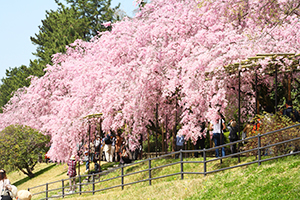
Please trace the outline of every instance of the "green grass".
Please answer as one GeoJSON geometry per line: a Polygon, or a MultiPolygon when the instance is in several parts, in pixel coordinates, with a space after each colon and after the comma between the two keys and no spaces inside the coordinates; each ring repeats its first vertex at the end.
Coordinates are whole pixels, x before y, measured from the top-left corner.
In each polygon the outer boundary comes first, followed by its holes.
{"type": "MultiPolygon", "coordinates": [[[[94,195],[90,194],[75,195],[64,197],[67,199],[164,199],[185,199],[189,200],[196,199],[289,199],[300,199],[300,156],[290,156],[281,159],[264,162],[259,166],[255,164],[236,168],[203,176],[204,175],[184,175],[184,180],[181,180],[179,175],[153,180],[150,187],[148,181],[132,185],[125,186],[124,190],[117,188],[99,192],[94,195]]],[[[66,169],[64,165],[54,165],[53,167],[45,166],[35,173],[39,174],[35,180],[44,180],[34,183],[38,185],[49,181],[41,179],[42,176],[49,177],[49,174],[55,175],[57,180],[61,180],[62,176],[65,176],[66,169]],[[38,172],[43,170],[43,173],[38,172]]],[[[238,164],[236,158],[223,159],[222,165],[218,160],[207,164],[208,171],[209,171],[238,164]]],[[[164,168],[160,168],[152,171],[152,177],[156,177],[168,174],[180,172],[180,165],[178,164],[164,168]]],[[[124,178],[124,182],[127,183],[148,178],[149,173],[147,171],[142,173],[132,175],[124,178]]],[[[203,164],[198,164],[192,163],[190,164],[184,163],[184,171],[195,172],[203,172],[203,164]]],[[[125,174],[134,172],[148,168],[148,162],[133,166],[129,166],[124,169],[125,174]]],[[[95,186],[96,190],[115,185],[119,185],[121,182],[120,178],[100,183],[95,186]]],[[[171,159],[162,159],[151,162],[152,167],[159,166],[179,160],[171,159]]],[[[102,177],[101,180],[121,175],[120,170],[116,170],[102,177]]],[[[12,183],[20,183],[19,187],[21,188],[26,185],[33,185],[32,180],[27,180],[23,182],[11,180],[12,183]]],[[[241,157],[242,163],[254,161],[255,157],[241,157]]],[[[83,188],[84,192],[92,190],[92,184],[83,188]]],[[[43,198],[43,196],[34,196],[34,199],[43,198]]],[[[113,164],[105,164],[106,168],[113,164]]],[[[196,158],[189,158],[188,160],[196,160],[196,158]]],[[[61,188],[61,183],[56,186],[61,188]]]]}

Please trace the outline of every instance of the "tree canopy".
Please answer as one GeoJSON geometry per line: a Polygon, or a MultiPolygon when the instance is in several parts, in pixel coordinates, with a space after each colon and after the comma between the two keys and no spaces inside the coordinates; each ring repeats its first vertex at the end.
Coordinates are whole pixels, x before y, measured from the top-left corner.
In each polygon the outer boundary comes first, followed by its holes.
{"type": "Polygon", "coordinates": [[[66,46],[72,43],[77,39],[81,39],[85,41],[89,41],[94,36],[98,35],[99,32],[111,30],[111,26],[105,27],[103,23],[111,22],[112,23],[120,19],[119,15],[115,13],[119,8],[119,6],[111,8],[111,0],[91,1],[92,0],[76,1],[66,1],[67,5],[65,5],[56,0],[59,9],[55,10],[46,11],[46,18],[42,20],[42,24],[39,28],[39,32],[30,38],[33,44],[37,46],[36,51],[32,53],[38,58],[32,61],[31,60],[28,67],[24,66],[11,68],[6,71],[6,77],[2,79],[2,83],[0,86],[0,112],[2,112],[2,108],[8,101],[16,90],[23,87],[28,87],[30,83],[30,76],[35,76],[40,77],[45,74],[44,70],[48,64],[52,64],[52,55],[59,53],[65,53],[66,49],[66,46]]]}
{"type": "MultiPolygon", "coordinates": [[[[256,71],[259,76],[259,81],[271,87],[274,85],[274,78],[269,72],[278,64],[280,71],[294,70],[293,77],[298,75],[299,63],[295,62],[299,59],[300,40],[298,36],[300,28],[299,15],[299,1],[284,0],[280,1],[248,1],[233,0],[227,1],[215,0],[211,1],[181,0],[152,0],[132,19],[125,19],[112,25],[112,30],[102,33],[100,37],[95,37],[89,42],[77,40],[66,48],[66,53],[53,55],[53,66],[48,66],[44,77],[32,79],[32,84],[23,91],[18,91],[6,106],[0,120],[0,127],[3,128],[13,123],[26,124],[52,135],[52,145],[49,154],[52,160],[66,160],[71,151],[75,152],[77,143],[87,136],[87,125],[85,116],[102,112],[102,129],[107,130],[116,130],[122,126],[126,131],[125,136],[135,141],[142,135],[146,135],[147,127],[157,121],[160,126],[167,123],[169,131],[181,123],[179,134],[185,135],[186,139],[196,140],[200,133],[199,122],[217,120],[219,110],[231,119],[238,106],[238,75],[240,71],[242,81],[241,91],[254,94],[253,84],[256,71]],[[280,56],[261,58],[254,61],[251,71],[241,62],[259,53],[276,53],[280,56]],[[293,53],[293,57],[278,54],[283,52],[293,53]],[[232,65],[236,67],[230,71],[228,67],[232,65]],[[158,117],[154,116],[157,111],[158,117]]],[[[242,114],[246,118],[248,109],[253,109],[255,102],[255,95],[243,95],[242,114]]],[[[282,81],[283,76],[279,76],[277,80],[282,81]]]]}
{"type": "Polygon", "coordinates": [[[25,174],[29,176],[30,178],[34,177],[33,170],[38,161],[39,157],[45,154],[49,148],[49,144],[50,140],[48,136],[46,136],[38,131],[31,128],[32,127],[21,125],[11,125],[3,129],[0,133],[1,137],[0,138],[0,149],[1,159],[0,164],[3,166],[12,166],[17,168],[25,174]]]}
{"type": "Polygon", "coordinates": [[[54,53],[65,53],[66,49],[66,45],[73,43],[77,39],[81,39],[88,42],[92,37],[96,36],[100,32],[106,31],[111,29],[111,27],[106,27],[102,24],[109,22],[113,23],[119,19],[119,16],[114,15],[115,11],[120,7],[111,8],[111,0],[91,1],[93,0],[66,0],[67,6],[56,0],[55,0],[59,7],[56,11],[51,10],[46,12],[46,19],[42,21],[42,26],[39,26],[39,33],[30,38],[33,44],[37,45],[37,51],[33,54],[37,56],[42,65],[52,64],[51,60],[54,53]]]}

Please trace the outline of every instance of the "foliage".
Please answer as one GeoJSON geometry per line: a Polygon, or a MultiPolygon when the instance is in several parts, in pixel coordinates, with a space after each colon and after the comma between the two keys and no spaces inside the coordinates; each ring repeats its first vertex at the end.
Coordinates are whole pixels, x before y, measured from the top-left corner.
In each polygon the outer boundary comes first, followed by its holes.
{"type": "Polygon", "coordinates": [[[6,70],[6,78],[3,78],[1,79],[2,83],[0,86],[0,112],[2,112],[2,106],[4,106],[9,100],[13,95],[13,92],[20,88],[24,86],[29,86],[30,82],[30,80],[26,78],[31,74],[29,69],[25,66],[23,65],[20,67],[11,68],[8,70],[6,70]]]}
{"type": "Polygon", "coordinates": [[[102,24],[109,22],[114,22],[120,18],[114,18],[114,12],[120,7],[111,8],[110,5],[111,0],[91,1],[92,0],[77,1],[66,0],[67,4],[72,4],[69,6],[65,6],[57,0],[56,1],[59,7],[57,11],[46,11],[46,19],[42,21],[42,26],[39,26],[39,33],[34,35],[36,36],[30,38],[34,45],[38,45],[36,53],[33,54],[37,56],[44,66],[47,64],[52,64],[51,60],[52,55],[56,53],[66,53],[66,46],[72,43],[77,39],[81,39],[85,41],[89,41],[93,37],[104,31],[111,30],[111,26],[107,27],[102,24]]]}
{"type": "MultiPolygon", "coordinates": [[[[101,32],[108,31],[106,30],[111,30],[111,26],[107,26],[105,25],[108,21],[109,22],[113,23],[120,20],[120,16],[113,14],[119,9],[120,5],[120,4],[112,9],[111,4],[111,0],[96,0],[98,1],[92,0],[66,0],[67,4],[68,4],[77,11],[81,19],[85,22],[88,32],[85,33],[84,38],[85,41],[88,41],[101,32]]],[[[63,4],[59,3],[57,4],[61,5],[63,4]]],[[[59,0],[54,1],[59,2],[59,0]]]]}
{"type": "Polygon", "coordinates": [[[119,19],[119,15],[115,13],[119,7],[111,8],[110,5],[111,0],[93,1],[87,0],[83,1],[67,1],[67,3],[72,3],[72,6],[66,6],[56,1],[59,7],[56,11],[52,10],[46,12],[46,19],[42,20],[42,25],[38,27],[40,32],[29,38],[35,46],[37,44],[36,52],[32,53],[38,58],[30,62],[29,67],[24,66],[12,68],[6,71],[6,77],[2,79],[2,83],[0,86],[0,112],[2,112],[2,108],[19,88],[26,87],[30,85],[31,76],[41,77],[45,74],[44,70],[48,64],[53,64],[51,59],[53,54],[66,52],[66,46],[72,43],[77,39],[81,39],[85,41],[88,41],[102,31],[111,30],[111,26],[105,27],[102,23],[110,22],[114,22],[119,19]]]}
{"type": "MultiPolygon", "coordinates": [[[[246,121],[247,114],[254,113],[255,96],[253,86],[256,71],[260,76],[260,80],[271,88],[274,84],[273,70],[276,65],[281,72],[299,69],[298,56],[281,55],[257,59],[251,63],[251,67],[237,65],[232,65],[260,53],[294,53],[299,51],[300,43],[298,33],[300,28],[299,15],[300,2],[295,0],[270,1],[266,0],[258,1],[252,0],[248,1],[232,0],[228,1],[216,0],[211,1],[181,0],[150,0],[133,19],[128,19],[112,24],[112,30],[103,33],[89,42],[78,40],[68,46],[65,54],[54,54],[53,65],[47,67],[45,76],[34,79],[29,87],[15,95],[6,106],[1,118],[0,129],[14,123],[26,124],[52,135],[52,145],[49,154],[52,160],[65,160],[70,153],[76,153],[76,144],[87,137],[88,124],[85,116],[95,113],[102,113],[103,120],[101,125],[104,131],[116,130],[124,126],[127,138],[137,138],[141,135],[146,136],[149,121],[156,122],[156,109],[158,114],[158,127],[166,123],[168,131],[180,126],[178,133],[194,141],[201,135],[198,121],[213,121],[218,119],[218,110],[231,120],[238,105],[238,70],[242,80],[241,89],[242,93],[241,114],[246,121]]],[[[282,81],[284,77],[279,75],[278,80],[282,81]]],[[[292,77],[297,77],[299,73],[295,72],[292,77]]]]}
{"type": "MultiPolygon", "coordinates": [[[[257,115],[255,120],[260,119],[260,126],[256,132],[252,125],[252,130],[248,133],[247,137],[255,136],[259,134],[263,134],[280,129],[297,124],[289,118],[285,116],[283,116],[279,113],[272,115],[266,113],[263,115],[257,115]]],[[[300,137],[299,127],[293,128],[286,130],[274,133],[261,137],[261,147],[296,138],[296,137],[300,137]]],[[[266,154],[270,154],[279,155],[286,154],[290,152],[299,150],[300,146],[300,141],[295,141],[272,147],[263,149],[262,155],[266,154]]],[[[245,146],[246,149],[252,149],[258,147],[258,141],[256,137],[255,139],[249,140],[245,146]]],[[[257,151],[255,151],[253,155],[257,155],[257,151]]]]}
{"type": "Polygon", "coordinates": [[[86,23],[83,19],[79,18],[79,14],[75,9],[62,6],[56,11],[46,11],[46,19],[42,20],[42,26],[39,26],[39,33],[34,35],[36,37],[30,37],[33,44],[37,45],[36,53],[32,53],[37,56],[40,64],[46,66],[46,64],[51,64],[52,55],[56,53],[63,53],[66,51],[65,46],[73,42],[77,39],[83,39],[85,34],[87,34],[88,30],[86,23]]]}
{"type": "Polygon", "coordinates": [[[34,168],[38,161],[39,155],[43,155],[49,149],[46,145],[50,142],[49,137],[42,134],[38,131],[31,128],[27,126],[19,125],[12,125],[7,127],[1,131],[0,144],[0,149],[1,159],[0,164],[3,166],[12,166],[18,169],[31,178],[34,176],[33,172],[34,168]]]}

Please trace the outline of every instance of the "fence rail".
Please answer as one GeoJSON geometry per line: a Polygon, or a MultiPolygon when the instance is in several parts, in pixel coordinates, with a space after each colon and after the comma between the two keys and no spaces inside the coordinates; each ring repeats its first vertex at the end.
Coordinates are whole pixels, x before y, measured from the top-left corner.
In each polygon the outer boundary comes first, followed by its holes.
{"type": "Polygon", "coordinates": [[[259,166],[263,162],[298,154],[300,153],[300,151],[293,152],[289,152],[285,154],[276,156],[269,158],[261,159],[262,150],[288,143],[294,142],[300,140],[300,136],[295,138],[272,144],[261,146],[261,138],[271,134],[295,128],[299,134],[300,123],[292,126],[273,131],[263,134],[259,134],[255,136],[227,144],[222,145],[213,148],[200,150],[182,150],[157,157],[147,159],[115,168],[94,174],[90,174],[77,176],[79,192],[70,194],[66,193],[66,188],[71,187],[65,185],[65,182],[71,179],[63,179],[60,181],[56,181],[36,186],[27,189],[31,191],[38,188],[45,187],[45,190],[33,194],[33,196],[39,195],[43,193],[45,194],[45,198],[39,198],[42,199],[49,199],[49,193],[55,191],[59,191],[60,193],[51,196],[51,198],[63,198],[66,196],[75,194],[94,193],[120,187],[123,190],[125,186],[133,185],[138,183],[147,182],[151,185],[153,180],[179,175],[182,180],[185,174],[196,174],[205,176],[209,174],[231,169],[245,166],[258,163],[259,166]],[[227,146],[257,139],[257,147],[225,156],[207,160],[207,152],[222,148],[227,146]],[[230,158],[234,156],[239,158],[242,154],[250,153],[253,152],[257,152],[256,160],[254,161],[241,164],[239,159],[239,164],[214,170],[207,171],[207,165],[212,162],[220,160],[221,164],[224,159],[230,158]],[[168,174],[162,176],[152,177],[154,170],[172,166],[180,164],[180,172],[176,173],[168,174]],[[168,164],[152,167],[152,161],[176,155],[179,154],[179,161],[175,160],[174,162],[168,164]],[[198,152],[203,154],[203,161],[183,161],[183,153],[193,153],[198,152]],[[203,164],[203,172],[190,172],[184,171],[184,164],[188,163],[203,164]],[[124,173],[124,169],[144,163],[148,163],[148,168],[139,171],[124,173]],[[125,178],[136,174],[140,174],[142,173],[146,173],[148,174],[146,178],[136,181],[125,183],[125,178]],[[95,189],[95,185],[114,180],[120,179],[120,184],[118,184],[100,189],[95,189]],[[106,174],[116,170],[120,170],[120,175],[110,178],[100,180],[100,177],[105,177],[106,174]],[[48,186],[59,182],[61,182],[62,187],[51,189],[48,186]],[[83,191],[83,186],[87,185],[92,185],[92,190],[88,191],[83,191]],[[82,181],[85,177],[88,182],[84,184],[82,181]],[[88,181],[92,178],[91,182],[88,181]]]}

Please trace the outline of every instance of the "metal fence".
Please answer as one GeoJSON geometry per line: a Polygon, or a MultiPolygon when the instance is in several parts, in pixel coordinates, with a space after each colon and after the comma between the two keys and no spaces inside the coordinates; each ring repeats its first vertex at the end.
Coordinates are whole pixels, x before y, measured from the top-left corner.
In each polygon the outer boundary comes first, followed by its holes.
{"type": "Polygon", "coordinates": [[[153,180],[179,175],[182,180],[185,174],[200,174],[205,176],[208,174],[244,166],[258,163],[259,166],[263,162],[298,154],[300,153],[300,151],[290,152],[280,155],[268,156],[262,159],[262,153],[265,149],[269,149],[276,146],[298,141],[300,137],[295,137],[295,138],[267,145],[261,147],[261,139],[269,135],[283,131],[288,131],[292,129],[299,133],[300,124],[299,124],[263,134],[261,134],[231,143],[208,149],[198,150],[182,150],[157,157],[144,160],[118,167],[98,173],[93,174],[81,175],[76,177],[78,191],[71,194],[65,192],[71,187],[65,184],[66,180],[67,182],[71,179],[65,179],[36,186],[28,189],[28,190],[33,191],[38,188],[44,188],[42,192],[33,193],[33,196],[44,194],[42,199],[57,198],[64,198],[65,196],[77,194],[94,193],[115,188],[120,188],[123,190],[125,186],[131,185],[144,182],[148,182],[150,186],[153,180]],[[241,151],[240,152],[217,158],[207,159],[207,152],[213,151],[220,148],[235,144],[240,144],[252,140],[257,140],[257,147],[250,149],[241,151]],[[221,161],[226,159],[230,159],[233,157],[238,157],[238,164],[231,166],[220,168],[216,170],[206,170],[209,164],[215,161],[221,161]],[[165,168],[174,165],[180,165],[180,172],[154,177],[152,172],[157,169],[165,168]],[[203,165],[203,172],[189,172],[184,170],[185,163],[194,163],[203,165]],[[175,162],[163,165],[153,167],[152,165],[153,161],[164,158],[173,158],[176,154],[179,155],[179,159],[171,160],[175,162]],[[186,160],[183,159],[183,153],[194,153],[196,152],[202,153],[203,159],[198,161],[186,160]],[[125,184],[124,178],[141,173],[147,173],[147,178],[131,182],[126,182],[125,184]],[[254,161],[240,164],[240,156],[251,153],[251,152],[255,152],[256,158],[254,161]],[[147,168],[143,170],[127,173],[126,174],[124,169],[147,163],[147,168]],[[105,188],[97,189],[95,186],[109,181],[118,180],[119,178],[119,183],[105,188]],[[117,176],[105,179],[105,175],[106,175],[114,171],[121,172],[117,176]],[[61,182],[61,187],[51,189],[50,186],[56,183],[61,182]],[[90,186],[89,190],[84,190],[83,186],[90,186]],[[83,180],[87,180],[86,184],[83,180]],[[54,191],[57,193],[53,195],[54,191]]]}

